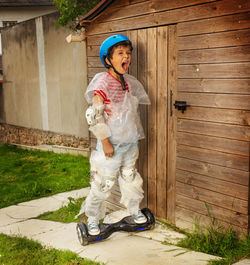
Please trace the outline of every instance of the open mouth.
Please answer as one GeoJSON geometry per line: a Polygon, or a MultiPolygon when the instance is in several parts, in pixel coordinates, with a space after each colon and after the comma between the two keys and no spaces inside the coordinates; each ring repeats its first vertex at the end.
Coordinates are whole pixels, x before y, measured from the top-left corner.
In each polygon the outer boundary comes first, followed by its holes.
{"type": "Polygon", "coordinates": [[[128,63],[124,62],[122,63],[122,67],[126,72],[128,68],[128,63]]]}

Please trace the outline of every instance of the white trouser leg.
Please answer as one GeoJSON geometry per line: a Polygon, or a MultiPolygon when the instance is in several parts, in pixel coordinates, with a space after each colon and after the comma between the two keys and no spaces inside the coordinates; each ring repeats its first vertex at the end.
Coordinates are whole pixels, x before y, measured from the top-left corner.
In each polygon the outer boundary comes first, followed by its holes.
{"type": "Polygon", "coordinates": [[[143,181],[140,175],[134,167],[126,168],[128,167],[122,167],[121,171],[121,175],[118,179],[122,196],[120,202],[126,206],[128,210],[131,215],[136,214],[138,214],[139,208],[140,203],[144,196],[143,195],[144,191],[143,193],[142,185],[143,181]]]}
{"type": "Polygon", "coordinates": [[[114,177],[107,178],[102,178],[96,174],[94,177],[93,181],[91,183],[91,189],[83,205],[82,213],[84,211],[89,220],[93,221],[94,220],[98,222],[100,219],[104,218],[106,210],[104,201],[110,196],[110,192],[115,182],[115,181],[114,177]]]}

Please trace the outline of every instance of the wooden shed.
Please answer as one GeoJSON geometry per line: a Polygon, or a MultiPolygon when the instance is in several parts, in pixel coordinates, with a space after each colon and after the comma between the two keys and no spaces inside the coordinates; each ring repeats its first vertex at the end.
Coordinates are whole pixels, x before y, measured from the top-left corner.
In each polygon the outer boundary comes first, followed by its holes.
{"type": "MultiPolygon", "coordinates": [[[[203,225],[210,222],[209,212],[216,220],[225,226],[231,224],[236,231],[245,233],[249,232],[249,197],[249,168],[250,78],[250,29],[250,1],[245,0],[122,0],[116,1],[104,0],[80,21],[80,25],[85,27],[87,40],[88,81],[98,72],[105,71],[98,56],[100,43],[107,37],[115,33],[125,34],[132,40],[134,48],[131,67],[128,72],[140,80],[149,95],[151,102],[151,107],[140,109],[147,138],[140,143],[139,170],[144,180],[145,199],[142,206],[147,206],[159,217],[164,217],[181,228],[191,228],[196,217],[203,225]]],[[[114,189],[111,201],[118,204],[119,198],[118,190],[114,189]]]]}

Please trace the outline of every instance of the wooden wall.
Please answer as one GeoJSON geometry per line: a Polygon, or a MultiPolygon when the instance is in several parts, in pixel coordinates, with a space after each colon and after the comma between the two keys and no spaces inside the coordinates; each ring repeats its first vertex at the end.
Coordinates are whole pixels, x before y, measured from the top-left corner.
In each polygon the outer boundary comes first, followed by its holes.
{"type": "Polygon", "coordinates": [[[88,76],[90,80],[96,72],[104,71],[98,57],[99,45],[104,38],[116,32],[127,34],[132,30],[176,24],[177,28],[178,62],[177,99],[187,101],[190,106],[185,113],[174,111],[177,121],[176,146],[176,180],[172,195],[177,202],[172,208],[175,224],[182,227],[191,227],[196,216],[202,223],[209,224],[208,206],[213,217],[226,226],[231,223],[237,231],[247,232],[249,225],[249,177],[250,95],[249,81],[250,73],[250,28],[250,2],[246,0],[221,0],[217,1],[207,0],[170,0],[166,1],[156,0],[146,1],[132,0],[116,1],[86,28],[88,39],[88,76]]]}

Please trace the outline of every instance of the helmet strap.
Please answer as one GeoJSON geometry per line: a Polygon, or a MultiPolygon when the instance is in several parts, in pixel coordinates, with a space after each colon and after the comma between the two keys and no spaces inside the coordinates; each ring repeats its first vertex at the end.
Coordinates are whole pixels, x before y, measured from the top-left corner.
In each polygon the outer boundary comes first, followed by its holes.
{"type": "Polygon", "coordinates": [[[110,64],[109,66],[111,66],[116,74],[118,74],[121,82],[122,88],[124,90],[126,90],[125,81],[123,75],[124,74],[119,73],[115,68],[112,63],[109,57],[108,56],[106,57],[110,64]]]}

